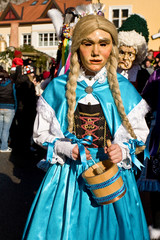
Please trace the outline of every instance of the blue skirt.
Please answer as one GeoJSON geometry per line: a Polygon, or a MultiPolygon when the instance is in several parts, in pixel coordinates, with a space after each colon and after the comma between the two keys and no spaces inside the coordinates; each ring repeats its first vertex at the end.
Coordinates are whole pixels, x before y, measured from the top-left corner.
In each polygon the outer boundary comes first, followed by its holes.
{"type": "MultiPolygon", "coordinates": [[[[90,191],[86,188],[85,183],[81,175],[83,171],[81,162],[68,159],[64,165],[55,164],[50,167],[47,172],[37,193],[31,208],[29,214],[22,239],[33,240],[104,240],[150,240],[147,224],[137,187],[133,171],[122,169],[121,172],[123,180],[127,189],[126,194],[119,200],[117,202],[101,206],[95,203],[90,191]]],[[[97,155],[97,150],[93,149],[91,154],[95,161],[103,160],[103,158],[97,155]]]]}

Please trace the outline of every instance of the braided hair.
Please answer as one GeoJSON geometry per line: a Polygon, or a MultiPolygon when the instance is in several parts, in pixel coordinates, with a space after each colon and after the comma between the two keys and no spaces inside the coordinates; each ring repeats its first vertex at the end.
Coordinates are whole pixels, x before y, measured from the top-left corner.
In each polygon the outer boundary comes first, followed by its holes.
{"type": "MultiPolygon", "coordinates": [[[[76,103],[76,95],[77,79],[79,75],[80,65],[78,54],[78,51],[83,39],[94,31],[99,29],[111,34],[113,45],[112,50],[107,62],[107,75],[110,88],[113,97],[118,111],[122,121],[123,126],[124,126],[131,136],[131,137],[135,139],[137,138],[129,121],[125,112],[122,100],[118,82],[117,78],[118,50],[117,43],[118,45],[118,38],[117,31],[114,25],[109,21],[102,16],[96,15],[89,15],[84,17],[77,23],[73,32],[72,41],[70,67],[69,79],[67,83],[67,88],[66,95],[68,103],[68,131],[72,132],[73,128],[74,118],[74,114],[76,103]]],[[[136,153],[141,152],[145,147],[139,147],[136,149],[136,153]]]]}

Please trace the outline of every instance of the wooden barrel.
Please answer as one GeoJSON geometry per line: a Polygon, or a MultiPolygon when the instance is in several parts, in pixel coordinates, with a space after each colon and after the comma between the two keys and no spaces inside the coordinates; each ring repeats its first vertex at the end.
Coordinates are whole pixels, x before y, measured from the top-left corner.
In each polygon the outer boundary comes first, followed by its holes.
{"type": "Polygon", "coordinates": [[[100,205],[103,205],[115,202],[124,196],[126,192],[126,189],[122,179],[120,169],[116,166],[118,165],[114,164],[108,160],[103,160],[105,161],[101,161],[94,165],[90,167],[82,173],[82,177],[84,178],[87,188],[90,189],[96,202],[100,205]],[[97,165],[103,169],[103,173],[97,175],[95,174],[95,170],[97,167],[97,165]]]}

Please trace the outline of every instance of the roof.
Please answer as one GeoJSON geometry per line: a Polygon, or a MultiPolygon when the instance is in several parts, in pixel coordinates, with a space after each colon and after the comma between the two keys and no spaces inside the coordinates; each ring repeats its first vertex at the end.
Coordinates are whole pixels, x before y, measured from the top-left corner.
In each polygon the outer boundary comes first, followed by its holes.
{"type": "Polygon", "coordinates": [[[10,2],[6,7],[3,12],[0,13],[0,25],[10,25],[14,20],[14,22],[18,22],[20,24],[32,23],[47,22],[51,22],[51,20],[47,15],[48,10],[54,8],[60,10],[63,14],[67,8],[71,7],[75,7],[79,5],[92,3],[91,2],[91,0],[40,0],[30,0],[28,1],[17,5],[10,2]]]}

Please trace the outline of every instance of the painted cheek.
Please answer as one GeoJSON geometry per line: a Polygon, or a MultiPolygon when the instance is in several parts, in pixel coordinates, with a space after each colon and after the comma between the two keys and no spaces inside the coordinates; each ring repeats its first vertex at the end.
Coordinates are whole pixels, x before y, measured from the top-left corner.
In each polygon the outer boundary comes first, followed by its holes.
{"type": "Polygon", "coordinates": [[[106,54],[104,56],[107,60],[110,55],[110,53],[106,54]]]}
{"type": "Polygon", "coordinates": [[[106,48],[101,50],[101,54],[102,54],[104,58],[108,59],[108,58],[110,55],[112,50],[112,46],[109,47],[109,46],[106,48]]]}
{"type": "Polygon", "coordinates": [[[103,57],[104,61],[107,61],[110,55],[110,52],[105,53],[107,54],[103,54],[103,57]]]}
{"type": "Polygon", "coordinates": [[[88,50],[82,48],[81,50],[80,48],[80,55],[81,61],[82,59],[85,60],[88,58],[89,52],[88,50]]]}

